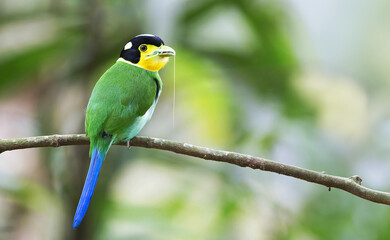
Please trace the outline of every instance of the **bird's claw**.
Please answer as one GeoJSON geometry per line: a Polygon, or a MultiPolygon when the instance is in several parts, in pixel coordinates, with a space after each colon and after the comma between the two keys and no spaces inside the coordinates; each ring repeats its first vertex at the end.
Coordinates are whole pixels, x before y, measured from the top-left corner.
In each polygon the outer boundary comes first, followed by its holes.
{"type": "Polygon", "coordinates": [[[127,141],[127,148],[130,149],[131,148],[130,141],[131,140],[127,141]]]}

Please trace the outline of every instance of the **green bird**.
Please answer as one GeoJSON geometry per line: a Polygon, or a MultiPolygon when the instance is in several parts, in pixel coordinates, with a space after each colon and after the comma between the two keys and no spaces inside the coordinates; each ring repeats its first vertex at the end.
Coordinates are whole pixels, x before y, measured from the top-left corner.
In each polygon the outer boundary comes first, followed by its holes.
{"type": "Polygon", "coordinates": [[[93,90],[87,107],[85,123],[86,132],[90,139],[90,148],[89,153],[91,160],[88,172],[74,218],[73,224],[73,228],[77,228],[81,222],[86,212],[96,184],[102,163],[111,145],[120,142],[126,142],[135,137],[150,119],[154,111],[162,89],[162,81],[158,72],[168,61],[170,56],[175,55],[175,51],[171,48],[165,45],[161,38],[155,35],[143,34],[134,37],[126,44],[121,52],[120,57],[113,66],[106,71],[98,81],[93,90]]]}

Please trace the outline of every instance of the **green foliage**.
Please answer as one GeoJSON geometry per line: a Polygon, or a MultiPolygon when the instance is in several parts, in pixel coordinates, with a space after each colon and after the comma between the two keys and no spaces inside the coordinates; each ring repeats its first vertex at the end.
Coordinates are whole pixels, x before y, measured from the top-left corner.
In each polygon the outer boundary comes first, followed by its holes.
{"type": "Polygon", "coordinates": [[[306,238],[319,239],[388,239],[390,232],[386,224],[389,214],[385,206],[378,206],[374,204],[366,204],[365,200],[355,201],[353,196],[346,196],[345,193],[337,190],[332,190],[332,194],[326,191],[322,191],[313,195],[309,200],[297,219],[289,225],[287,229],[275,237],[277,239],[302,239],[306,238]]]}
{"type": "MultiPolygon", "coordinates": [[[[386,166],[380,159],[388,159],[388,112],[380,112],[380,108],[388,108],[387,82],[383,81],[369,94],[358,80],[334,77],[341,67],[327,76],[310,76],[304,81],[297,81],[308,66],[302,66],[291,37],[293,29],[309,41],[316,41],[303,34],[292,17],[295,11],[288,2],[232,0],[171,1],[51,1],[34,0],[21,4],[17,1],[0,1],[0,40],[7,39],[2,31],[40,19],[49,21],[48,29],[39,28],[37,33],[28,28],[10,38],[15,42],[13,48],[7,49],[0,43],[0,109],[2,138],[23,136],[83,132],[86,105],[92,88],[100,76],[117,59],[124,44],[136,34],[153,33],[161,36],[167,44],[176,50],[176,94],[175,127],[172,129],[173,60],[161,71],[163,91],[152,120],[144,129],[144,134],[261,156],[299,166],[340,175],[364,174],[363,179],[384,175],[381,188],[389,187],[385,167],[370,169],[372,159],[386,166]],[[352,125],[362,129],[353,137],[342,135],[355,131],[352,125]],[[6,109],[15,108],[9,101],[15,101],[18,111],[6,109]],[[375,117],[387,118],[379,122],[375,117]]],[[[9,162],[10,155],[1,154],[0,178],[1,199],[9,199],[0,210],[0,224],[11,225],[12,237],[22,233],[37,239],[311,239],[390,239],[390,211],[386,207],[373,204],[333,189],[329,192],[323,188],[280,176],[229,166],[225,164],[199,161],[155,150],[113,147],[104,162],[95,193],[86,217],[77,232],[70,228],[89,162],[87,146],[40,150],[35,156],[26,150],[9,162]],[[17,174],[12,178],[2,172],[13,171],[12,164],[18,164],[21,158],[37,162],[37,167],[21,166],[28,174],[17,174]],[[46,221],[36,233],[31,230],[42,218],[31,215],[43,213],[46,221]]],[[[352,72],[374,86],[374,79],[369,73],[380,67],[371,55],[354,57],[364,66],[364,75],[352,72]]],[[[363,51],[385,53],[386,49],[372,51],[369,46],[386,34],[384,29],[383,36],[372,38],[364,45],[357,45],[362,38],[354,37],[351,41],[363,51]]],[[[329,41],[328,36],[333,28],[323,29],[318,26],[322,41],[329,41]]],[[[351,38],[340,31],[336,35],[340,38],[351,38]]],[[[308,44],[299,50],[312,51],[308,44]]],[[[347,19],[345,11],[339,19],[347,19]]]]}
{"type": "MultiPolygon", "coordinates": [[[[223,70],[233,77],[233,82],[243,82],[249,85],[253,89],[257,91],[258,96],[265,100],[276,102],[281,105],[283,112],[290,116],[310,116],[314,111],[301,99],[291,84],[293,74],[298,71],[298,65],[293,52],[288,38],[283,28],[283,13],[274,6],[270,4],[260,4],[254,1],[230,0],[232,1],[205,1],[193,7],[189,7],[182,15],[182,21],[179,20],[182,39],[184,45],[193,47],[215,59],[220,63],[223,70]],[[222,12],[225,8],[230,8],[237,12],[242,19],[242,28],[247,28],[251,37],[248,41],[243,41],[249,45],[245,51],[241,50],[241,46],[229,45],[226,47],[215,47],[211,44],[207,47],[198,49],[199,47],[190,43],[199,42],[194,30],[202,19],[207,19],[205,22],[211,21],[217,14],[222,12]]],[[[249,38],[244,35],[237,38],[249,38]]],[[[218,41],[229,41],[223,38],[218,41]]]]}

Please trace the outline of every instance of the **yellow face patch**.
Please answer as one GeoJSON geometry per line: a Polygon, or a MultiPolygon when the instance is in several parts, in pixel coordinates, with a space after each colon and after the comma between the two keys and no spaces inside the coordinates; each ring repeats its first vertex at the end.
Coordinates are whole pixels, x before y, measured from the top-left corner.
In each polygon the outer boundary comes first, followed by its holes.
{"type": "Polygon", "coordinates": [[[150,71],[157,71],[164,67],[166,63],[167,63],[169,59],[169,55],[167,55],[161,54],[161,49],[164,49],[164,44],[159,47],[153,45],[147,44],[141,44],[138,49],[140,52],[140,59],[138,63],[135,65],[138,65],[143,68],[150,71]]]}

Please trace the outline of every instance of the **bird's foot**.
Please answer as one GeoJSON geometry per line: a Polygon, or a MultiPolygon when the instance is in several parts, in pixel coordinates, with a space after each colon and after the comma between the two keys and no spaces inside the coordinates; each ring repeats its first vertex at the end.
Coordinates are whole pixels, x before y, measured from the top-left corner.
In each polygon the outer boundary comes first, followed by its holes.
{"type": "Polygon", "coordinates": [[[131,140],[127,141],[127,148],[130,149],[131,148],[130,141],[131,140]]]}

